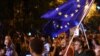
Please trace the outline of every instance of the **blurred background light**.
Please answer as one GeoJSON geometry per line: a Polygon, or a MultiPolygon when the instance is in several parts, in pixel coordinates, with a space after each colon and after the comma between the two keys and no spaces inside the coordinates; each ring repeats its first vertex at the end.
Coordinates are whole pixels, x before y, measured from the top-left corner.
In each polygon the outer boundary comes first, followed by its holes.
{"type": "Polygon", "coordinates": [[[97,9],[100,10],[100,6],[97,6],[97,9]]]}

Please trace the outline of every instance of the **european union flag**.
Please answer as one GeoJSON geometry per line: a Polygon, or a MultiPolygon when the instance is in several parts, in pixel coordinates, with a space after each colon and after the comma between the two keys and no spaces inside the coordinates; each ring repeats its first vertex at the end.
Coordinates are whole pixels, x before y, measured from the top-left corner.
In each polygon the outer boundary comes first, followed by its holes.
{"type": "Polygon", "coordinates": [[[86,3],[86,0],[70,0],[68,1],[56,8],[47,12],[47,13],[40,17],[43,18],[57,20],[68,21],[72,19],[77,15],[75,14],[79,14],[78,13],[82,8],[83,10],[86,3]]]}
{"type": "Polygon", "coordinates": [[[86,6],[89,6],[91,2],[92,1],[94,0],[70,0],[66,2],[55,9],[50,11],[40,17],[43,18],[50,20],[50,21],[44,28],[45,33],[48,33],[50,35],[54,35],[52,36],[60,34],[61,32],[65,32],[69,30],[71,28],[78,25],[81,19],[85,13],[86,9],[86,6]]]}
{"type": "Polygon", "coordinates": [[[71,28],[77,25],[79,23],[77,22],[72,20],[71,22],[71,20],[66,22],[67,21],[58,21],[56,20],[54,21],[55,20],[48,22],[49,23],[45,25],[44,29],[44,33],[48,35],[55,36],[63,32],[65,32],[69,30],[71,28]]]}

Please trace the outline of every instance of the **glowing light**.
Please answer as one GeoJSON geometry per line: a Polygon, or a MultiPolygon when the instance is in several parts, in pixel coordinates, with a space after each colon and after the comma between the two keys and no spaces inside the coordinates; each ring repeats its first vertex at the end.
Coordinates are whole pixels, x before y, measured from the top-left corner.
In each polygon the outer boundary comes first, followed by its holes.
{"type": "Polygon", "coordinates": [[[57,29],[59,26],[60,25],[56,25],[57,29]]]}
{"type": "Polygon", "coordinates": [[[52,39],[54,40],[56,38],[53,37],[52,39]]]}
{"type": "Polygon", "coordinates": [[[69,22],[66,24],[70,25],[69,22]]]}
{"type": "Polygon", "coordinates": [[[87,5],[86,4],[85,9],[88,9],[90,7],[87,5]]]}
{"type": "Polygon", "coordinates": [[[31,32],[29,32],[28,35],[31,36],[31,32]]]}
{"type": "Polygon", "coordinates": [[[60,26],[61,30],[63,27],[64,26],[60,26]]]}
{"type": "Polygon", "coordinates": [[[74,13],[72,13],[71,16],[72,18],[74,15],[74,13]]]}
{"type": "Polygon", "coordinates": [[[51,6],[55,5],[54,4],[52,0],[49,4],[51,6]]]}
{"type": "Polygon", "coordinates": [[[64,15],[66,19],[68,16],[67,14],[64,15]]]}
{"type": "Polygon", "coordinates": [[[58,15],[62,15],[62,12],[59,12],[58,15]]]}
{"type": "Polygon", "coordinates": [[[65,25],[65,28],[67,28],[67,25],[65,25]]]}
{"type": "Polygon", "coordinates": [[[55,23],[55,21],[52,22],[55,23]]]}
{"type": "Polygon", "coordinates": [[[100,10],[100,6],[96,6],[98,7],[96,8],[100,10]]]}
{"type": "MultiPolygon", "coordinates": [[[[85,20],[83,21],[86,23],[88,23],[92,16],[96,16],[98,13],[96,9],[96,3],[94,3],[91,7],[87,15],[85,20]]],[[[85,10],[90,7],[87,5],[85,6],[85,10]]],[[[85,12],[85,11],[84,10],[84,12],[85,12]]]]}
{"type": "Polygon", "coordinates": [[[75,10],[75,12],[78,12],[78,10],[75,10]]]}
{"type": "Polygon", "coordinates": [[[60,8],[56,8],[57,12],[59,9],[60,8]]]}
{"type": "Polygon", "coordinates": [[[77,0],[77,2],[80,2],[80,0],[77,0]]]}
{"type": "Polygon", "coordinates": [[[80,5],[79,3],[77,6],[78,8],[82,6],[80,5]]]}
{"type": "Polygon", "coordinates": [[[66,1],[64,0],[57,0],[57,3],[64,3],[66,1]]]}

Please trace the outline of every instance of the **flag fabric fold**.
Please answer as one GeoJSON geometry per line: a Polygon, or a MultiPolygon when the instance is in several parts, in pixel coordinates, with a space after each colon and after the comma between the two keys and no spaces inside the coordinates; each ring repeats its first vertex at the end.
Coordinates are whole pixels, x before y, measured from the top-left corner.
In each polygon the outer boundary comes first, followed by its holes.
{"type": "Polygon", "coordinates": [[[41,18],[43,18],[51,21],[49,23],[45,25],[44,30],[45,33],[53,36],[56,35],[60,34],[60,33],[68,31],[70,28],[77,26],[81,19],[85,11],[84,10],[86,5],[89,4],[90,4],[91,0],[68,0],[68,1],[56,8],[57,9],[51,10],[41,16],[41,18]]]}

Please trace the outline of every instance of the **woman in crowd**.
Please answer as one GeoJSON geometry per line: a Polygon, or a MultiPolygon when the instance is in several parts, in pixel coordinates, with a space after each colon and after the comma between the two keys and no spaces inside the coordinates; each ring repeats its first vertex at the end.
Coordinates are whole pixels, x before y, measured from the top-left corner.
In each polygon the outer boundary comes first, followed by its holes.
{"type": "Polygon", "coordinates": [[[6,49],[5,54],[7,56],[18,56],[15,50],[15,47],[12,41],[10,36],[5,36],[5,40],[4,43],[6,47],[4,48],[6,49]]]}

